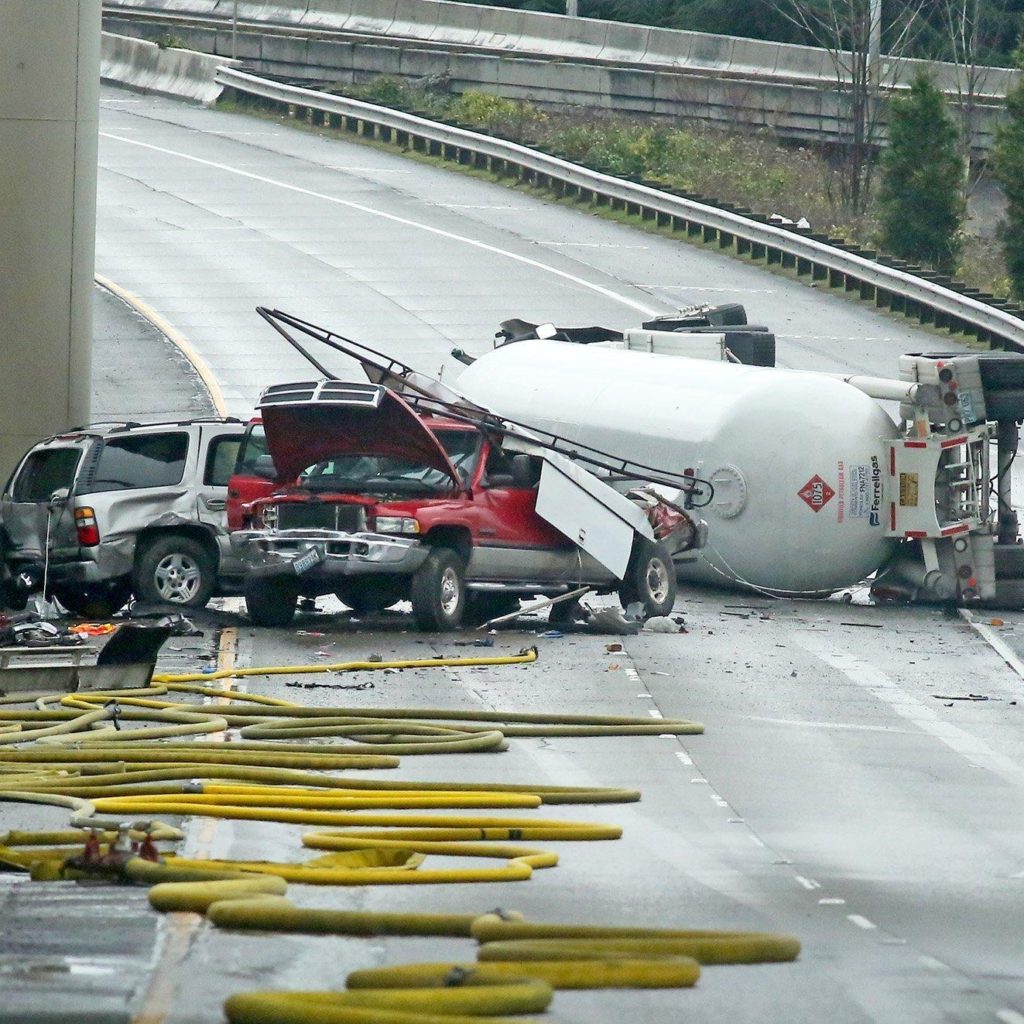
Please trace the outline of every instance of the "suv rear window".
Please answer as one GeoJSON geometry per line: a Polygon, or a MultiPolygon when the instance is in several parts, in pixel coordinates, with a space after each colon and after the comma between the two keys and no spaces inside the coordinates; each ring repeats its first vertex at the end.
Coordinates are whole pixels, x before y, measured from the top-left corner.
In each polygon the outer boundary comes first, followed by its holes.
{"type": "Polygon", "coordinates": [[[88,491],[95,492],[168,486],[182,481],[188,449],[189,435],[184,432],[143,434],[106,440],[88,491]]]}
{"type": "Polygon", "coordinates": [[[82,450],[77,448],[55,448],[33,452],[26,459],[13,485],[12,501],[30,503],[47,502],[55,490],[72,486],[82,450]]]}

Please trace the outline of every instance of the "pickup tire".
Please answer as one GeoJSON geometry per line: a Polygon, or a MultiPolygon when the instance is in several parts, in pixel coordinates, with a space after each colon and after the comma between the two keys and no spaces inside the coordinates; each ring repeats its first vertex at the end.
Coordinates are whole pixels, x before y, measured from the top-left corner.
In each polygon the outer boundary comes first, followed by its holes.
{"type": "Polygon", "coordinates": [[[669,547],[663,542],[640,541],[635,548],[626,571],[626,575],[619,589],[619,596],[623,607],[638,601],[642,603],[647,617],[668,615],[672,610],[677,592],[677,582],[675,568],[669,547]]]}
{"type": "Polygon", "coordinates": [[[357,579],[353,579],[338,588],[335,592],[339,600],[353,611],[360,614],[379,612],[407,597],[407,585],[404,579],[378,575],[357,579]]]}
{"type": "Polygon", "coordinates": [[[194,538],[179,534],[164,534],[144,544],[136,559],[133,577],[136,597],[147,603],[168,603],[190,608],[204,608],[213,594],[216,584],[216,561],[207,548],[194,538]]]}
{"type": "Polygon", "coordinates": [[[128,577],[78,587],[58,586],[53,588],[53,595],[65,608],[76,616],[88,618],[108,618],[126,604],[132,595],[132,586],[128,577]]]}
{"type": "Polygon", "coordinates": [[[419,628],[425,631],[449,631],[457,628],[461,623],[466,604],[465,567],[457,553],[449,548],[438,547],[433,549],[412,578],[410,592],[414,618],[419,628]]]}
{"type": "Polygon", "coordinates": [[[295,614],[298,595],[297,583],[285,578],[250,577],[246,579],[244,586],[244,596],[249,617],[254,625],[269,627],[284,627],[291,623],[295,614]]]}

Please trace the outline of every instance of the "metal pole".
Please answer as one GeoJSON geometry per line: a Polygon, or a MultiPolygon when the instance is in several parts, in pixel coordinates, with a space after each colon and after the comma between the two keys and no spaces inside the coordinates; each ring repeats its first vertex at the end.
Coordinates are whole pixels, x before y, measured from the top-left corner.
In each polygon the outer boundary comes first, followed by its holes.
{"type": "Polygon", "coordinates": [[[232,28],[231,45],[231,55],[232,59],[237,59],[237,33],[238,11],[238,0],[233,0],[232,28]]]}
{"type": "Polygon", "coordinates": [[[566,15],[572,17],[578,17],[578,0],[566,0],[566,15]]]}
{"type": "Polygon", "coordinates": [[[868,56],[869,82],[873,93],[880,89],[880,68],[882,21],[882,0],[870,0],[869,23],[869,42],[868,56]]]}

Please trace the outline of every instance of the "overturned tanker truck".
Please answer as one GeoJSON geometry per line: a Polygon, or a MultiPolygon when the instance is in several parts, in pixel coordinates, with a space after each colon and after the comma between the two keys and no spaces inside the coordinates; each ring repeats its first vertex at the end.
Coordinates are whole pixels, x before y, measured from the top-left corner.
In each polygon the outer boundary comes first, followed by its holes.
{"type": "Polygon", "coordinates": [[[1024,605],[1024,553],[1011,500],[1010,478],[1024,406],[1024,355],[1005,353],[914,353],[899,358],[898,379],[846,376],[774,368],[774,341],[763,329],[743,327],[742,307],[729,307],[730,317],[713,308],[694,308],[625,333],[506,321],[492,351],[468,361],[457,385],[467,396],[506,416],[622,456],[641,451],[647,463],[710,480],[709,541],[699,557],[679,566],[683,577],[781,594],[825,595],[871,578],[875,596],[1011,606],[1024,605]],[[732,351],[730,333],[745,350],[740,362],[732,351]],[[898,422],[880,403],[898,403],[898,422]]]}
{"type": "MultiPolygon", "coordinates": [[[[340,335],[273,310],[269,316],[356,359],[371,381],[475,405],[546,438],[555,450],[591,449],[695,481],[665,496],[684,508],[700,508],[709,525],[707,543],[676,561],[681,578],[779,595],[824,596],[869,580],[875,597],[1016,607],[1024,605],[1024,552],[1011,499],[1011,474],[1024,407],[1024,356],[1006,353],[919,353],[900,356],[897,378],[880,378],[775,368],[773,336],[764,328],[748,326],[742,306],[692,308],[624,332],[599,327],[567,328],[506,320],[492,350],[478,356],[452,353],[466,365],[454,387],[340,335]]],[[[627,473],[611,474],[608,481],[624,491],[638,482],[627,473]]]]}

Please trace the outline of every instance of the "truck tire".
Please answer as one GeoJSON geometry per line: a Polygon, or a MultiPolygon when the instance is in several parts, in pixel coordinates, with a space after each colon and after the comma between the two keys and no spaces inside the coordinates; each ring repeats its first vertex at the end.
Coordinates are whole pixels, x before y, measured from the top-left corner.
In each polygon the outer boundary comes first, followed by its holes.
{"type": "Polygon", "coordinates": [[[77,587],[71,586],[53,587],[53,596],[71,613],[80,617],[101,619],[108,618],[125,605],[132,596],[132,585],[128,577],[77,587]]]}
{"type": "Polygon", "coordinates": [[[203,544],[191,537],[173,533],[158,536],[144,545],[136,557],[134,573],[134,586],[136,597],[147,603],[167,603],[189,608],[204,608],[215,590],[216,568],[215,559],[203,544]]]}
{"type": "Polygon", "coordinates": [[[433,549],[412,578],[410,592],[414,618],[419,628],[425,631],[448,631],[458,628],[461,622],[466,603],[466,593],[463,563],[455,551],[441,546],[433,549]]]}
{"type": "Polygon", "coordinates": [[[624,608],[635,602],[642,602],[647,617],[668,615],[673,607],[677,591],[676,574],[669,547],[663,542],[640,541],[635,548],[619,591],[620,600],[624,608]]]}
{"type": "Polygon", "coordinates": [[[379,612],[404,599],[407,595],[407,588],[405,580],[386,576],[370,576],[362,579],[353,579],[338,588],[335,592],[339,600],[353,611],[360,614],[379,612]]]}
{"type": "Polygon", "coordinates": [[[297,583],[285,578],[250,577],[246,579],[244,586],[244,596],[249,617],[254,625],[268,627],[284,627],[291,623],[295,615],[298,592],[297,583]]]}

